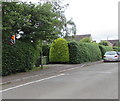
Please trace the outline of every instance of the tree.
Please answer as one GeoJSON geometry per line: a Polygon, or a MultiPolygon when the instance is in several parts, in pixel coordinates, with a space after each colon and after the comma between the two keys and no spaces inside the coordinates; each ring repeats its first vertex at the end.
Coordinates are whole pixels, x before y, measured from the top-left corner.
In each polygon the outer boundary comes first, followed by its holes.
{"type": "Polygon", "coordinates": [[[56,18],[61,22],[57,24],[55,32],[56,30],[57,33],[61,33],[60,36],[65,37],[67,39],[68,36],[71,35],[75,35],[76,33],[76,26],[73,20],[72,19],[68,20],[67,21],[67,17],[66,19],[64,12],[65,14],[65,11],[69,5],[70,4],[62,5],[62,2],[58,0],[59,1],[53,2],[51,2],[53,6],[53,13],[54,11],[57,15],[56,18]]]}
{"type": "Polygon", "coordinates": [[[109,46],[107,41],[101,41],[99,44],[101,45],[108,46],[109,46]]]}
{"type": "Polygon", "coordinates": [[[93,41],[89,38],[87,37],[82,39],[81,38],[80,42],[84,42],[89,43],[93,41]]]}
{"type": "Polygon", "coordinates": [[[69,20],[65,23],[64,30],[64,35],[65,39],[68,39],[69,35],[74,36],[76,35],[76,25],[71,18],[70,20],[69,20]]]}
{"type": "MultiPolygon", "coordinates": [[[[2,9],[3,27],[2,32],[3,30],[3,38],[4,42],[9,39],[10,36],[14,34],[17,35],[19,34],[22,37],[18,40],[24,41],[27,43],[29,43],[39,50],[41,50],[43,49],[37,47],[42,47],[42,45],[43,41],[48,42],[50,42],[55,39],[61,36],[64,36],[64,32],[62,31],[66,31],[66,34],[69,29],[65,30],[67,22],[66,18],[64,14],[65,10],[68,5],[61,6],[58,2],[43,2],[45,3],[40,2],[37,4],[32,4],[30,1],[29,3],[23,2],[3,2],[2,4],[3,8],[2,9]],[[20,33],[21,32],[23,33],[20,33]]],[[[70,21],[69,20],[69,24],[72,25],[72,28],[75,26],[74,22],[70,21]]],[[[42,51],[40,52],[42,56],[42,51]]],[[[74,29],[70,29],[72,30],[74,29]]]]}
{"type": "Polygon", "coordinates": [[[13,34],[21,34],[22,37],[21,38],[22,41],[26,41],[30,42],[32,41],[36,46],[37,41],[41,39],[49,42],[51,39],[53,40],[59,37],[60,36],[66,36],[71,33],[76,33],[76,28],[75,23],[71,20],[67,21],[65,16],[64,13],[68,5],[60,6],[62,5],[58,4],[60,2],[52,2],[38,3],[37,5],[30,3],[21,2],[17,3],[18,2],[3,2],[2,6],[3,6],[2,10],[3,24],[3,39],[7,39],[13,34]],[[70,25],[73,27],[68,27],[68,25],[70,25]],[[23,32],[22,34],[19,32],[23,32]]]}

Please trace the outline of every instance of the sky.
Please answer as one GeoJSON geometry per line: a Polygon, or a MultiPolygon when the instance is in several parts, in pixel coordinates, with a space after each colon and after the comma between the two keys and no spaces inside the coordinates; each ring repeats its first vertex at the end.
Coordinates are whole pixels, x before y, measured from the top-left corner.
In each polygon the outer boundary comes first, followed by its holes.
{"type": "Polygon", "coordinates": [[[71,16],[72,17],[77,26],[77,34],[79,35],[86,34],[90,34],[92,35],[92,39],[97,41],[98,43],[101,40],[118,39],[118,1],[120,0],[66,0],[66,2],[69,2],[69,6],[70,5],[66,12],[66,15],[69,20],[71,16]]]}
{"type": "MultiPolygon", "coordinates": [[[[120,0],[64,0],[65,5],[67,2],[69,5],[69,6],[66,11],[65,14],[68,20],[72,18],[75,23],[77,27],[77,35],[90,34],[92,35],[92,39],[97,41],[98,43],[101,40],[107,40],[118,39],[118,3],[120,0]]],[[[37,2],[40,0],[30,0],[33,2],[37,2]]]]}

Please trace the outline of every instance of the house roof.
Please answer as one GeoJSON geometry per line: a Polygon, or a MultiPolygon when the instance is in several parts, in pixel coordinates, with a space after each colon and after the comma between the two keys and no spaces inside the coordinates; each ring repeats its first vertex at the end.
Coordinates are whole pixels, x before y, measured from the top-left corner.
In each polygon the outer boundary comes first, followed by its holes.
{"type": "Polygon", "coordinates": [[[80,41],[81,39],[86,38],[86,37],[91,38],[91,34],[87,34],[83,35],[76,35],[75,38],[76,41],[80,41]]]}
{"type": "Polygon", "coordinates": [[[108,40],[109,42],[113,44],[113,46],[119,45],[118,44],[119,40],[108,40]]]}
{"type": "Polygon", "coordinates": [[[100,40],[103,41],[107,41],[113,44],[113,46],[119,45],[118,44],[119,40],[115,39],[117,40],[100,40]]]}

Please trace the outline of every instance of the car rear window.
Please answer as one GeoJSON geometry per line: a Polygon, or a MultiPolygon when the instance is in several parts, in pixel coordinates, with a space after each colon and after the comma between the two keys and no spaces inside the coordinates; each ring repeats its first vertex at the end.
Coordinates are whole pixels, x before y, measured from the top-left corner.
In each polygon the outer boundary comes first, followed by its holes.
{"type": "Polygon", "coordinates": [[[117,53],[115,52],[106,52],[105,55],[115,55],[117,53]]]}
{"type": "Polygon", "coordinates": [[[120,55],[120,52],[118,52],[118,55],[120,55]]]}

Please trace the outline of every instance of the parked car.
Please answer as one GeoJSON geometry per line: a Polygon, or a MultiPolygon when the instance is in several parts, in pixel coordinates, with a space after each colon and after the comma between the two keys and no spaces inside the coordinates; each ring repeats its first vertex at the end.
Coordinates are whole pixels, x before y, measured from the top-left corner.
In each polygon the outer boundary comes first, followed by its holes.
{"type": "Polygon", "coordinates": [[[120,53],[115,51],[107,51],[104,56],[104,62],[107,61],[120,61],[120,53]]]}
{"type": "Polygon", "coordinates": [[[118,53],[119,56],[120,54],[120,52],[116,52],[118,53]]]}

